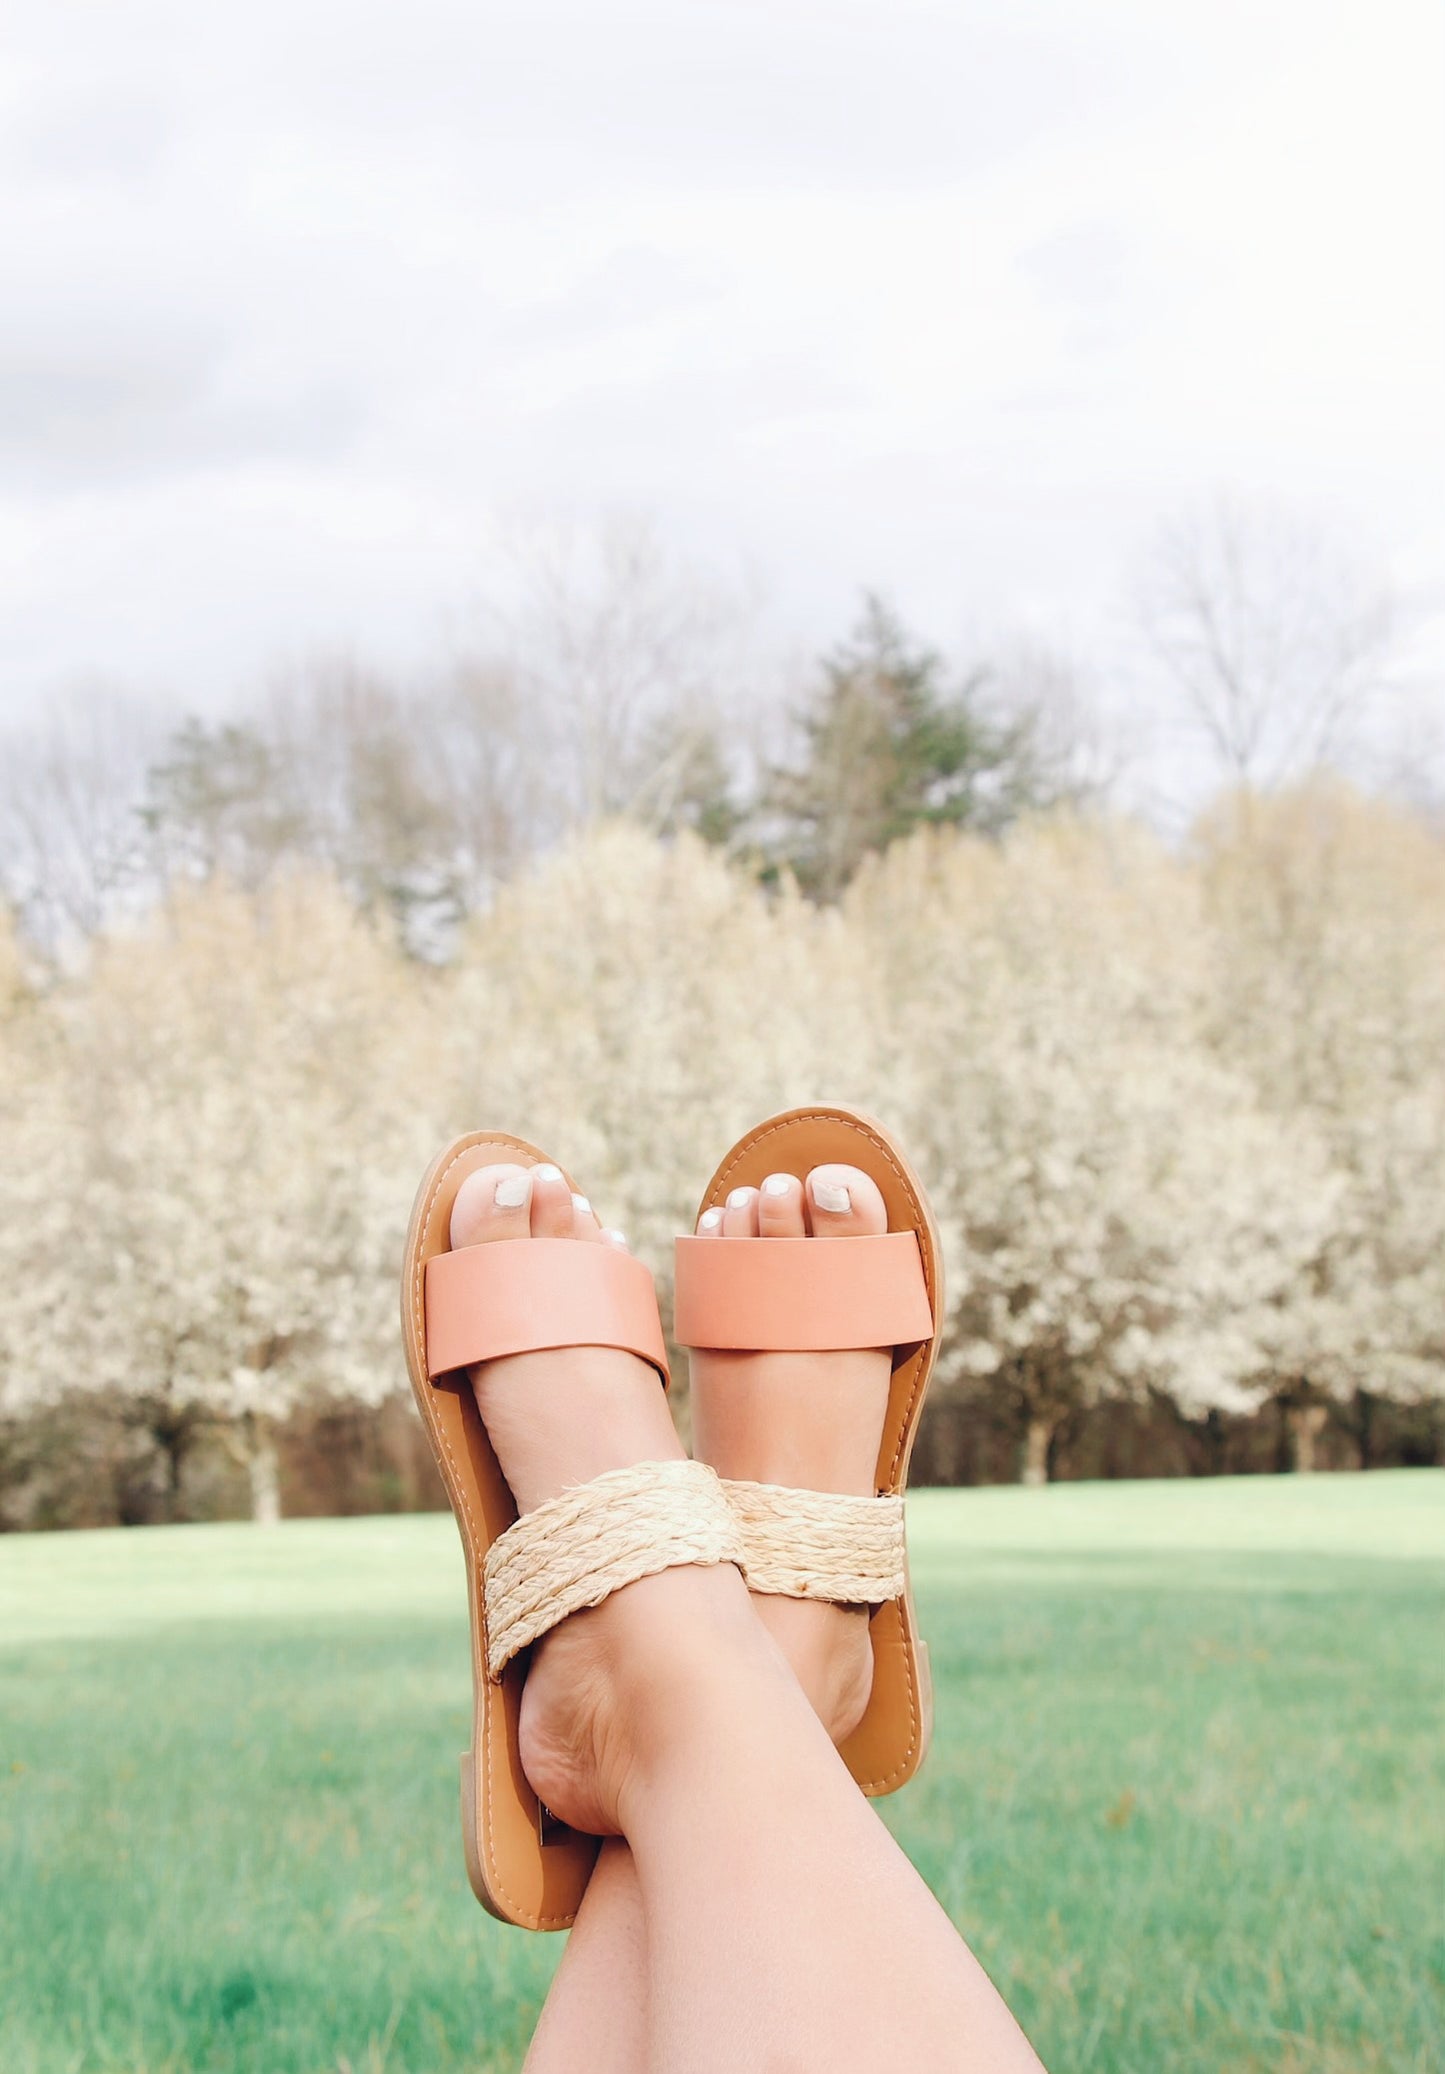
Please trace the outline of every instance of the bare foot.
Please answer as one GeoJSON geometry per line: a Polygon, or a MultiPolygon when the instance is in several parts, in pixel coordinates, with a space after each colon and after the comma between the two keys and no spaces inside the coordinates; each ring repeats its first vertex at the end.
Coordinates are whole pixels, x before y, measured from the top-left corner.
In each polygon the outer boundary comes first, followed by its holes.
{"type": "MultiPolygon", "coordinates": [[[[647,1753],[647,1737],[663,1735],[676,1698],[718,1679],[733,1644],[755,1655],[761,1642],[740,1575],[732,1565],[670,1570],[625,1587],[596,1608],[574,1615],[541,1639],[534,1649],[521,1704],[520,1751],[524,1771],[538,1797],[568,1825],[602,1835],[616,1830],[631,1770],[647,1753]]],[[[684,1456],[656,1372],[643,1360],[614,1348],[584,1347],[511,1356],[479,1365],[470,1372],[477,1401],[498,1459],[522,1514],[571,1487],[635,1462],[680,1460],[684,1456]]],[[[492,1165],[468,1175],[458,1192],[449,1228],[453,1248],[536,1236],[626,1247],[620,1233],[602,1231],[587,1199],[572,1194],[559,1168],[492,1165]]]]}
{"type": "MultiPolygon", "coordinates": [[[[694,1452],[722,1477],[860,1495],[872,1493],[892,1366],[890,1350],[746,1353],[698,1350],[690,1354],[694,1452]]],[[[875,1183],[851,1165],[824,1165],[802,1179],[785,1173],[769,1175],[760,1188],[736,1188],[722,1209],[705,1212],[696,1227],[700,1236],[719,1239],[872,1236],[887,1230],[887,1212],[875,1183]]],[[[834,1742],[841,1742],[861,1719],[872,1687],[872,1658],[867,1609],[755,1594],[753,1608],[781,1648],[834,1742]]]]}

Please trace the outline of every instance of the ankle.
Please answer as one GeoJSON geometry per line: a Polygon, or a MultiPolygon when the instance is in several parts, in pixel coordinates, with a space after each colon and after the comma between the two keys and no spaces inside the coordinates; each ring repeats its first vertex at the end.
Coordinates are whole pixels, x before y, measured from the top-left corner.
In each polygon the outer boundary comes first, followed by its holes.
{"type": "Polygon", "coordinates": [[[606,1670],[606,1698],[600,1712],[597,1746],[602,1793],[618,1809],[619,1825],[626,1833],[628,1809],[659,1773],[681,1762],[692,1763],[711,1737],[735,1734],[740,1710],[753,1711],[752,1694],[796,1696],[796,1682],[776,1646],[758,1621],[739,1572],[729,1563],[707,1567],[680,1567],[640,1581],[613,1596],[599,1612],[606,1617],[598,1623],[606,1670]]]}
{"type": "Polygon", "coordinates": [[[754,1611],[785,1657],[808,1702],[836,1745],[845,1740],[864,1715],[872,1687],[873,1657],[867,1609],[795,1599],[771,1594],[756,1594],[753,1599],[754,1611]]]}

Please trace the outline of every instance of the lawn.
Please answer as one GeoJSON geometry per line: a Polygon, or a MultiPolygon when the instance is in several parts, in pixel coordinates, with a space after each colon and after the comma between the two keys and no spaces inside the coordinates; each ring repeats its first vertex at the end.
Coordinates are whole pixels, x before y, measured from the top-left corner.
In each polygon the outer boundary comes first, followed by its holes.
{"type": "MultiPolygon", "coordinates": [[[[1445,2048],[1445,1472],[921,1493],[910,1502],[915,1568],[938,1689],[938,1736],[924,1775],[886,1814],[1017,2010],[1054,2074],[1440,2074],[1445,2048]]],[[[5,2074],[444,2074],[516,2068],[561,1943],[496,1926],[469,1898],[457,1841],[456,1762],[469,1722],[459,1558],[450,1518],[418,1517],[0,1539],[0,2066],[5,2074]]]]}

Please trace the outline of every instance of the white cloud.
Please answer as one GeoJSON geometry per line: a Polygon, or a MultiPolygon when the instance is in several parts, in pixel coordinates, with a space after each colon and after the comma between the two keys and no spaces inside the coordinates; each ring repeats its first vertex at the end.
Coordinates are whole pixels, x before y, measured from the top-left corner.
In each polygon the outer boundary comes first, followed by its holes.
{"type": "Polygon", "coordinates": [[[71,676],[101,673],[205,703],[257,678],[280,651],[347,639],[391,657],[425,649],[484,577],[488,543],[512,510],[645,505],[684,546],[769,571],[780,614],[809,639],[834,632],[859,582],[881,582],[943,639],[980,615],[1031,619],[1099,639],[1153,516],[1223,484],[1303,502],[1361,533],[1425,597],[1445,592],[1436,499],[1445,444],[1445,193],[1437,167],[1442,28],[1427,0],[1385,0],[1373,8],[1092,0],[1092,5],[764,4],[343,7],[332,0],[261,0],[245,11],[136,0],[113,10],[14,0],[0,88],[0,586],[0,703],[22,711],[71,676]]]}

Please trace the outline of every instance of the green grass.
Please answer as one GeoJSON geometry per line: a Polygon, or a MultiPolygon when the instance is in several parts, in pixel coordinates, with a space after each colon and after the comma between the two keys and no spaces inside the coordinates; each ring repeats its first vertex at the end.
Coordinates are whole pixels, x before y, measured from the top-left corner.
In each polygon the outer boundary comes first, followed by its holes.
{"type": "MultiPolygon", "coordinates": [[[[914,1562],[937,1683],[938,1733],[930,1765],[887,1817],[1015,2006],[1054,2074],[1439,2073],[1445,2057],[1445,1473],[919,1494],[911,1503],[914,1562]]],[[[428,1517],[8,1538],[0,1542],[0,2058],[4,2074],[444,2074],[516,2068],[561,1943],[496,1926],[470,1900],[457,1844],[456,1755],[468,1736],[467,1669],[452,1522],[428,1517]]]]}

